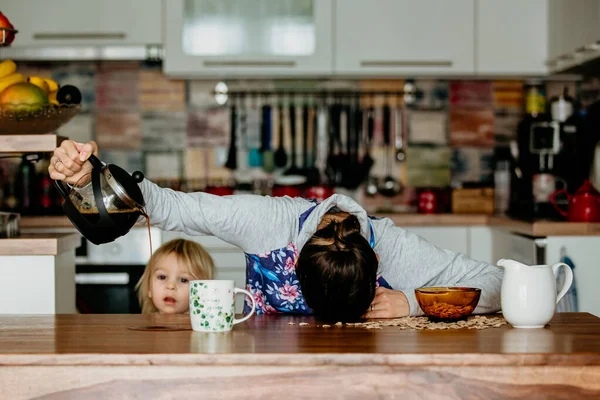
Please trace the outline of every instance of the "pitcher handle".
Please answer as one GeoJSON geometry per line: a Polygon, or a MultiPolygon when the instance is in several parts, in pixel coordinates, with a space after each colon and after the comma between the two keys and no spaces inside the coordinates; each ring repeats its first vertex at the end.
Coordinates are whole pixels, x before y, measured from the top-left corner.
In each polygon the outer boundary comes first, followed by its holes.
{"type": "Polygon", "coordinates": [[[559,302],[569,289],[573,281],[573,273],[570,267],[564,263],[560,262],[552,265],[552,270],[556,279],[558,273],[559,267],[564,267],[565,273],[566,275],[564,283],[557,296],[556,303],[558,304],[559,302]]]}
{"type": "Polygon", "coordinates": [[[256,303],[254,298],[251,293],[243,289],[235,288],[234,289],[234,294],[241,293],[245,294],[247,296],[251,299],[252,303],[252,308],[250,312],[244,317],[240,319],[238,319],[234,318],[233,325],[243,322],[250,318],[254,313],[256,308],[256,303]]]}

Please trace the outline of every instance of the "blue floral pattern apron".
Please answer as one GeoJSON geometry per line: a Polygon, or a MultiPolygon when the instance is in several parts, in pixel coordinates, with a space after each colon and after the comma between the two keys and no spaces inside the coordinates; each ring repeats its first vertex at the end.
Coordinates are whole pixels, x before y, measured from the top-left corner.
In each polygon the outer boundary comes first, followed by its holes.
{"type": "MultiPolygon", "coordinates": [[[[298,256],[298,250],[294,244],[290,243],[286,247],[261,254],[245,254],[247,266],[246,271],[246,288],[253,296],[256,303],[256,314],[284,313],[312,314],[312,310],[305,303],[295,270],[296,263],[298,256]]],[[[299,232],[305,221],[318,204],[316,204],[299,216],[299,232]]],[[[379,275],[376,282],[377,287],[381,286],[391,289],[390,285],[379,275]]],[[[369,221],[370,231],[370,244],[372,248],[376,245],[373,229],[369,221]]],[[[243,313],[248,313],[251,309],[251,301],[247,298],[243,313]]]]}

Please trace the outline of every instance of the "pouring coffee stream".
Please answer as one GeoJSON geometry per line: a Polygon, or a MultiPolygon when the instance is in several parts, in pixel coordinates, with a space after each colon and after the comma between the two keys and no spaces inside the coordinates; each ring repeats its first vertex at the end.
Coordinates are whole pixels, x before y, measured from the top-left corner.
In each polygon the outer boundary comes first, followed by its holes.
{"type": "Polygon", "coordinates": [[[74,185],[70,187],[59,181],[55,181],[55,185],[58,191],[64,199],[63,210],[73,224],[85,238],[96,245],[111,242],[129,232],[140,216],[145,216],[149,229],[149,219],[144,210],[145,202],[138,184],[144,179],[143,173],[137,171],[132,174],[113,164],[104,165],[96,156],[92,155],[88,160],[92,164],[93,168],[91,172],[85,175],[74,185]]]}

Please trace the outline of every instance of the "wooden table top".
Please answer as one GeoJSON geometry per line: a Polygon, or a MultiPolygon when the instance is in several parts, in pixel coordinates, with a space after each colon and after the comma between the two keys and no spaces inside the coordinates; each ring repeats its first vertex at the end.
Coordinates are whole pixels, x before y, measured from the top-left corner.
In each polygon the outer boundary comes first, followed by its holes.
{"type": "Polygon", "coordinates": [[[312,317],[296,316],[256,316],[227,333],[204,333],[191,331],[188,315],[89,315],[85,314],[36,316],[0,316],[0,365],[208,365],[282,365],[504,365],[600,365],[600,319],[588,313],[559,313],[545,329],[513,329],[508,325],[480,330],[410,331],[391,326],[378,330],[347,326],[323,328],[312,317]],[[157,325],[181,328],[177,331],[136,331],[128,328],[157,325]],[[311,326],[298,326],[302,321],[308,322],[311,326]]]}

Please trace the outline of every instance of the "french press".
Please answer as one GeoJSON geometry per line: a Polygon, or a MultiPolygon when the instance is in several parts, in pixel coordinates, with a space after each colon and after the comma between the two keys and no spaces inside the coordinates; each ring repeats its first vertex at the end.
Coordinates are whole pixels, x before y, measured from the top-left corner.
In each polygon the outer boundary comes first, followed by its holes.
{"type": "Polygon", "coordinates": [[[142,193],[138,185],[144,178],[142,172],[136,171],[131,175],[123,169],[113,164],[104,165],[96,156],[92,155],[88,159],[93,167],[90,173],[85,175],[74,185],[69,187],[59,180],[54,182],[57,189],[64,199],[63,210],[73,224],[85,238],[96,245],[111,242],[127,233],[142,214],[145,204],[142,193]]]}

